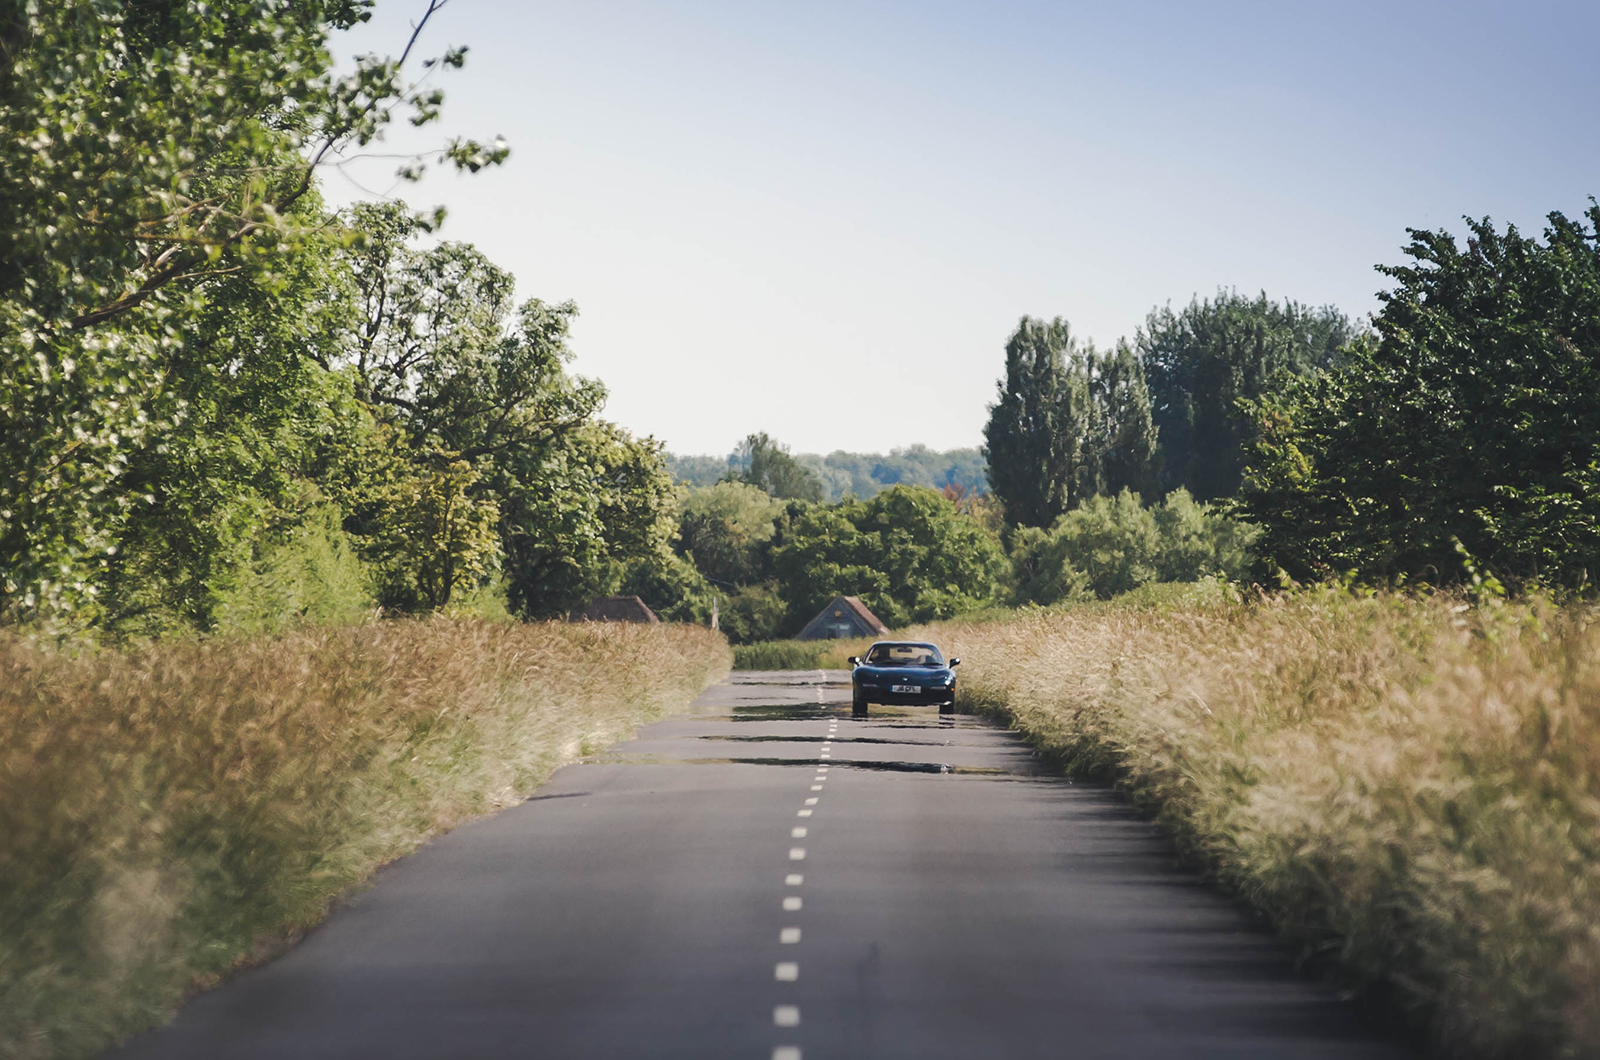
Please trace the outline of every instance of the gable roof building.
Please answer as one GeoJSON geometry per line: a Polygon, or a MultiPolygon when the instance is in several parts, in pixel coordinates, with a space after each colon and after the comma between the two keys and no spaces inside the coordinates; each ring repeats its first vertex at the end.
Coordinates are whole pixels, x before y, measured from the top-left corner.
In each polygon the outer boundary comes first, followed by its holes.
{"type": "Polygon", "coordinates": [[[797,636],[797,640],[810,640],[883,636],[888,634],[888,629],[857,597],[840,595],[834,598],[797,636]]]}
{"type": "Polygon", "coordinates": [[[571,622],[626,622],[660,624],[660,619],[636,594],[595,598],[585,608],[571,610],[568,617],[571,622]]]}

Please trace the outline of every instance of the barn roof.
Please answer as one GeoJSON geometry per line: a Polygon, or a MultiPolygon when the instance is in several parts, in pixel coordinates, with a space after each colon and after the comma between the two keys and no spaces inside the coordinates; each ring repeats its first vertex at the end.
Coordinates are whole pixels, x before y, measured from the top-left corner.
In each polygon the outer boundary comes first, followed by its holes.
{"type": "Polygon", "coordinates": [[[888,628],[855,596],[842,595],[836,597],[826,605],[795,638],[801,640],[829,639],[843,637],[880,636],[888,634],[888,628]]]}
{"type": "Polygon", "coordinates": [[[659,624],[660,618],[636,595],[621,595],[596,598],[583,608],[571,611],[568,617],[573,622],[591,621],[624,622],[659,624]]]}

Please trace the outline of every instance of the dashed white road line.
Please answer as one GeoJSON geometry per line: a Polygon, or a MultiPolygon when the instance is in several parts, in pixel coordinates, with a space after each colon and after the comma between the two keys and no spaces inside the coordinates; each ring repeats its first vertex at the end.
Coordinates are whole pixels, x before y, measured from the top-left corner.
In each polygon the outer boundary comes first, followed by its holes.
{"type": "MultiPolygon", "coordinates": [[[[773,1024],[777,1027],[797,1027],[800,1023],[800,1008],[795,1005],[776,1005],[773,1010],[773,1024]]],[[[776,962],[773,979],[780,982],[797,982],[799,972],[798,961],[776,962]]],[[[771,1060],[803,1060],[802,1049],[796,1045],[776,1045],[772,1049],[771,1060]]],[[[838,718],[830,718],[828,732],[821,745],[820,759],[831,759],[831,742],[837,730],[838,718]]],[[[801,927],[780,928],[779,944],[798,944],[801,939],[801,927]]],[[[784,912],[799,912],[803,906],[802,897],[789,894],[781,900],[784,912]]],[[[819,762],[816,776],[810,790],[814,792],[822,792],[828,766],[819,762]]],[[[811,817],[819,801],[819,797],[808,797],[796,815],[801,818],[811,817]]],[[[790,873],[785,876],[785,886],[800,887],[805,880],[802,874],[790,873]]],[[[803,861],[807,855],[804,847],[790,847],[789,855],[790,861],[803,861]]],[[[818,670],[817,703],[825,704],[825,697],[821,682],[826,681],[826,674],[818,670]]],[[[803,825],[791,828],[791,838],[805,838],[809,832],[803,825]]]]}

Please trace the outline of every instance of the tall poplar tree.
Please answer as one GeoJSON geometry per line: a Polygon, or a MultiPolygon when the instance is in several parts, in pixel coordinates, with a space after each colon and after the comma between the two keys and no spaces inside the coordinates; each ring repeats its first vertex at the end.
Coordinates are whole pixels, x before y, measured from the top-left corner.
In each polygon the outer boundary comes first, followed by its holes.
{"type": "Polygon", "coordinates": [[[1140,496],[1146,504],[1154,504],[1161,496],[1157,459],[1158,438],[1153,419],[1150,396],[1143,369],[1134,352],[1126,342],[1119,342],[1115,349],[1101,356],[1088,358],[1092,374],[1090,383],[1097,423],[1092,447],[1098,463],[1097,487],[1100,493],[1115,495],[1126,489],[1140,496]]]}
{"type": "Polygon", "coordinates": [[[1008,523],[1015,526],[1047,526],[1079,500],[1087,477],[1083,441],[1088,420],[1089,394],[1084,378],[1068,370],[1069,358],[1076,358],[1077,345],[1067,321],[1059,317],[1049,322],[1023,317],[1007,344],[1005,373],[984,432],[991,490],[1003,505],[1008,523]]]}
{"type": "Polygon", "coordinates": [[[1060,516],[1095,495],[1129,489],[1151,502],[1160,494],[1156,471],[1156,435],[1142,366],[1125,342],[1102,354],[1090,344],[1076,342],[1066,321],[1058,318],[1048,323],[1024,317],[1006,347],[1006,369],[985,433],[991,490],[1001,501],[1012,526],[1049,526],[1060,516]]]}

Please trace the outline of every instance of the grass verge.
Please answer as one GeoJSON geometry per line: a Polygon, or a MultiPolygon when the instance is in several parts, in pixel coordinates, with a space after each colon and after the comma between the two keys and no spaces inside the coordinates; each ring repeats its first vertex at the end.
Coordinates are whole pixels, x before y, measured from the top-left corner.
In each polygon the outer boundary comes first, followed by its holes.
{"type": "Polygon", "coordinates": [[[734,660],[733,668],[737,670],[784,670],[849,669],[848,656],[862,653],[872,640],[835,640],[813,641],[779,640],[737,645],[733,647],[734,660]]]}
{"type": "Polygon", "coordinates": [[[212,982],[320,919],[335,898],[381,865],[467,818],[515,803],[564,762],[625,735],[638,723],[684,705],[732,662],[721,636],[695,627],[612,624],[511,624],[439,619],[301,632],[277,637],[165,644],[132,651],[49,649],[16,637],[0,638],[0,1055],[20,1060],[84,1056],[168,1016],[189,990],[212,982]]]}
{"type": "Polygon", "coordinates": [[[963,657],[961,703],[1005,718],[1070,772],[1112,779],[1158,818],[1184,849],[1312,954],[1332,958],[1349,983],[1401,1006],[1446,1055],[1489,1057],[1600,1057],[1600,626],[1592,609],[1494,603],[1478,609],[1448,597],[1361,596],[1323,589],[1251,603],[1210,595],[1021,612],[1009,619],[944,623],[907,632],[963,657]]]}

